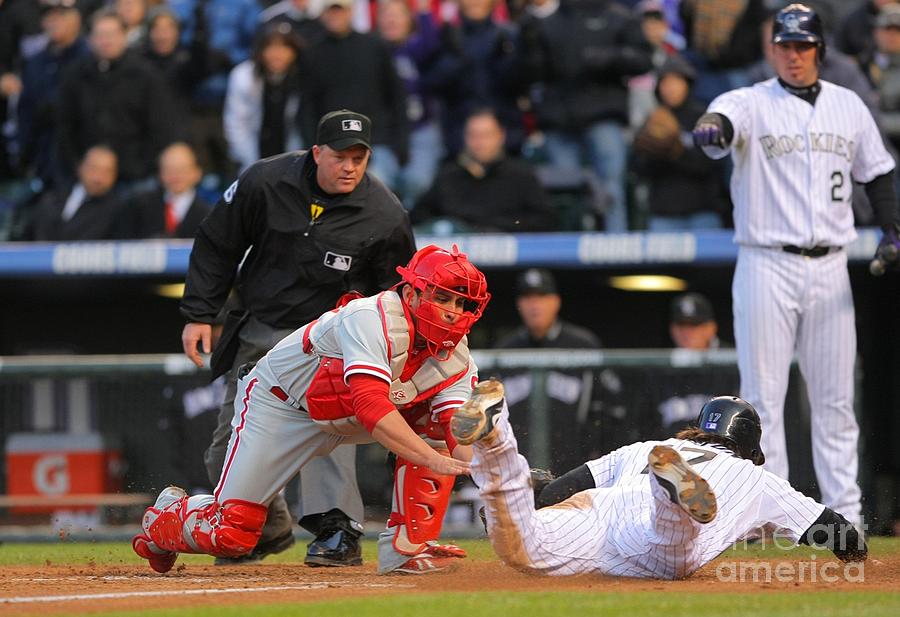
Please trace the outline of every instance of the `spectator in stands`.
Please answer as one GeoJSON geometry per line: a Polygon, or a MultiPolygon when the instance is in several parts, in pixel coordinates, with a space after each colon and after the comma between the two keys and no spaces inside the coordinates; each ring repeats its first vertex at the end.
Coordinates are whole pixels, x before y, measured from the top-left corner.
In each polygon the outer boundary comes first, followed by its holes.
{"type": "Polygon", "coordinates": [[[516,305],[523,324],[511,334],[500,340],[496,347],[502,349],[525,348],[600,348],[601,344],[597,336],[585,328],[570,323],[559,318],[562,300],[557,290],[555,278],[549,270],[532,268],[525,271],[519,276],[516,287],[516,305]]]}
{"type": "Polygon", "coordinates": [[[687,46],[685,56],[694,66],[697,71],[694,93],[697,98],[707,103],[723,92],[751,84],[746,70],[763,56],[758,34],[760,24],[766,16],[765,0],[745,0],[736,2],[717,0],[681,0],[680,15],[684,23],[687,46]]]}
{"type": "Polygon", "coordinates": [[[112,4],[116,13],[121,17],[126,26],[126,35],[128,46],[132,48],[138,49],[144,46],[147,33],[146,25],[148,9],[148,0],[115,0],[112,4]]]}
{"type": "Polygon", "coordinates": [[[150,12],[147,25],[148,33],[144,56],[159,72],[172,93],[173,123],[177,128],[175,138],[188,140],[192,138],[191,123],[192,93],[197,83],[224,67],[230,67],[230,59],[220,52],[209,52],[205,28],[195,29],[195,34],[189,46],[180,43],[181,28],[177,16],[165,4],[154,8],[150,12]]]}
{"type": "Polygon", "coordinates": [[[373,127],[371,160],[368,170],[393,189],[397,188],[399,169],[409,162],[409,129],[406,114],[406,91],[394,65],[392,53],[386,42],[376,34],[354,32],[351,27],[353,0],[326,0],[320,18],[328,33],[325,38],[310,48],[306,58],[301,109],[303,139],[307,143],[313,143],[318,119],[330,111],[343,108],[352,109],[369,117],[373,127]]]}
{"type": "Polygon", "coordinates": [[[695,76],[693,68],[679,57],[672,57],[659,69],[655,93],[660,105],[637,132],[633,144],[634,170],[649,187],[649,210],[648,229],[654,232],[721,228],[722,224],[721,213],[727,212],[730,204],[725,179],[725,161],[711,161],[691,140],[691,132],[698,118],[705,113],[705,105],[691,96],[691,86],[695,76]]]}
{"type": "Polygon", "coordinates": [[[858,6],[841,20],[840,25],[836,30],[836,40],[838,49],[862,62],[867,58],[871,57],[875,48],[874,33],[877,17],[883,7],[896,3],[896,0],[864,0],[857,2],[858,6]]]}
{"type": "Polygon", "coordinates": [[[260,24],[269,24],[275,22],[287,22],[293,30],[303,41],[305,46],[308,47],[320,41],[327,32],[318,17],[318,11],[314,10],[313,0],[281,0],[264,10],[260,15],[260,24]]]}
{"type": "Polygon", "coordinates": [[[39,178],[46,189],[63,182],[66,176],[59,160],[57,121],[59,109],[60,76],[72,65],[89,56],[90,50],[87,42],[81,34],[82,19],[74,0],[41,0],[42,27],[48,41],[47,47],[26,61],[22,73],[22,89],[18,107],[18,121],[21,163],[27,174],[39,178]]]}
{"type": "Polygon", "coordinates": [[[879,95],[882,128],[894,147],[900,147],[900,4],[890,4],[882,8],[878,16],[874,33],[876,46],[875,50],[868,62],[866,67],[879,95]]]}
{"type": "Polygon", "coordinates": [[[630,13],[618,3],[605,0],[579,0],[559,4],[552,0],[532,0],[523,27],[530,78],[533,83],[532,98],[538,127],[544,132],[546,152],[551,164],[558,167],[578,168],[587,161],[610,197],[605,224],[606,230],[620,232],[628,229],[625,187],[627,148],[624,128],[628,121],[628,91],[625,79],[652,70],[652,51],[630,13]]]}
{"type": "Polygon", "coordinates": [[[193,149],[187,143],[179,142],[167,147],[159,156],[159,176],[161,187],[136,194],[123,211],[118,224],[118,238],[193,238],[201,223],[212,207],[198,195],[196,189],[202,177],[202,171],[198,165],[193,149]]]}
{"type": "Polygon", "coordinates": [[[504,150],[505,132],[493,109],[475,109],[465,121],[465,150],[452,161],[445,163],[438,173],[433,184],[421,197],[411,213],[413,224],[431,222],[438,230],[448,227],[461,231],[487,232],[494,231],[517,232],[550,231],[555,228],[554,215],[535,173],[528,163],[518,158],[507,155],[504,150]]]}
{"type": "Polygon", "coordinates": [[[43,46],[39,4],[33,0],[6,0],[0,3],[0,126],[5,127],[0,133],[0,179],[11,179],[19,174],[18,163],[14,154],[18,146],[17,137],[9,121],[16,118],[16,103],[22,90],[22,84],[19,73],[22,62],[39,51],[43,46]]]}
{"type": "Polygon", "coordinates": [[[421,83],[421,70],[433,59],[440,49],[440,34],[432,16],[430,0],[416,0],[416,11],[414,15],[406,0],[385,0],[379,3],[378,18],[378,28],[380,36],[391,46],[397,71],[403,82],[406,90],[406,112],[410,127],[410,151],[409,162],[400,169],[397,185],[397,192],[406,208],[411,209],[421,194],[430,186],[444,152],[443,143],[437,116],[438,110],[434,98],[425,91],[421,83]]]}
{"type": "Polygon", "coordinates": [[[268,24],[262,27],[255,42],[252,58],[236,66],[230,74],[224,109],[223,124],[231,158],[242,172],[258,160],[302,147],[298,120],[301,88],[299,66],[302,42],[289,23],[282,21],[268,24]]]}
{"type": "Polygon", "coordinates": [[[691,292],[679,295],[673,299],[670,312],[670,335],[676,347],[681,349],[700,350],[707,350],[718,349],[720,345],[718,337],[718,326],[711,303],[703,294],[691,292]]]}
{"type": "Polygon", "coordinates": [[[78,167],[78,179],[74,184],[62,190],[51,190],[44,194],[31,210],[21,213],[27,220],[19,225],[24,229],[21,240],[54,241],[97,240],[111,239],[117,236],[117,222],[121,215],[122,201],[114,191],[117,177],[117,156],[111,148],[98,145],[88,149],[78,167]]]}
{"type": "Polygon", "coordinates": [[[222,179],[234,176],[223,127],[223,111],[229,73],[233,67],[249,58],[256,31],[258,27],[261,7],[256,0],[169,0],[169,5],[178,17],[182,27],[182,44],[189,47],[195,36],[205,36],[211,54],[214,59],[210,76],[195,84],[192,97],[191,141],[196,149],[200,165],[206,171],[222,179]],[[226,58],[227,62],[218,62],[226,58]]]}
{"type": "Polygon", "coordinates": [[[684,39],[672,29],[667,19],[662,2],[658,0],[642,0],[635,8],[643,35],[652,48],[652,70],[628,80],[629,100],[629,125],[635,129],[641,126],[658,104],[654,93],[657,77],[656,72],[670,57],[683,51],[685,44],[684,39]]]}
{"type": "Polygon", "coordinates": [[[514,154],[520,151],[524,138],[524,126],[516,99],[527,91],[517,28],[510,24],[499,24],[492,16],[497,0],[459,0],[459,23],[448,23],[441,30],[442,43],[441,51],[422,73],[422,85],[439,98],[441,105],[441,122],[444,142],[449,157],[456,157],[463,148],[464,121],[472,110],[487,106],[495,109],[507,133],[507,149],[514,154]]]}
{"type": "Polygon", "coordinates": [[[175,128],[172,124],[172,95],[157,71],[135,53],[127,51],[125,24],[116,13],[105,10],[97,13],[92,17],[90,40],[92,55],[72,67],[63,80],[60,97],[66,103],[60,107],[59,125],[60,145],[63,163],[74,169],[75,163],[88,148],[99,143],[108,144],[118,155],[120,182],[126,190],[134,190],[154,182],[156,159],[163,148],[174,140],[175,128]]]}

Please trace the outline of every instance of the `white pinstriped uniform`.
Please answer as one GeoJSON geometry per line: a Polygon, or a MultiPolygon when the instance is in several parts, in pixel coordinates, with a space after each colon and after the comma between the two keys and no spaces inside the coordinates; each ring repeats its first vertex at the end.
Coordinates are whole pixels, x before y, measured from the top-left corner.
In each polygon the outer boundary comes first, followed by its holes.
{"type": "Polygon", "coordinates": [[[588,464],[598,488],[580,492],[560,504],[535,511],[528,462],[519,454],[505,406],[495,425],[495,434],[473,444],[472,476],[485,503],[489,534],[496,552],[508,565],[552,575],[573,575],[591,572],[634,577],[672,579],[687,576],[720,554],[734,542],[770,523],[781,527],[780,538],[797,540],[821,515],[825,507],[795,490],[784,480],[721,448],[676,439],[630,444],[588,464]],[[718,514],[713,521],[702,526],[691,519],[684,510],[673,504],[654,476],[646,472],[648,453],[657,444],[671,445],[688,461],[703,459],[692,466],[706,479],[717,496],[718,514]]]}
{"type": "Polygon", "coordinates": [[[790,363],[795,352],[806,383],[812,411],[813,462],[824,503],[858,526],[861,522],[860,491],[857,482],[857,446],[859,430],[853,410],[856,339],[853,302],[843,249],[815,258],[784,252],[780,247],[844,247],[856,238],[851,207],[851,181],[865,183],[894,169],[894,161],[886,150],[871,114],[854,92],[820,79],[821,89],[813,105],[785,90],[775,78],[720,95],[707,110],[726,116],[735,128],[731,148],[704,147],[704,152],[716,159],[731,153],[734,163],[731,186],[738,257],[732,288],[735,334],[741,380],[741,396],[757,409],[763,425],[761,444],[767,458],[766,468],[784,478],[789,476],[783,415],[790,363]]]}

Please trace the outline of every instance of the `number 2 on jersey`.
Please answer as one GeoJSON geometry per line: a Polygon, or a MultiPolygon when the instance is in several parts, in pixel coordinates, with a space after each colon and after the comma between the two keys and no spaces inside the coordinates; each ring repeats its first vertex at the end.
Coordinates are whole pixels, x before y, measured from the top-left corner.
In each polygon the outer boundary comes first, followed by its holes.
{"type": "Polygon", "coordinates": [[[846,201],[841,195],[844,184],[844,174],[840,171],[834,171],[831,175],[832,186],[831,187],[831,198],[832,202],[842,202],[846,201]]]}

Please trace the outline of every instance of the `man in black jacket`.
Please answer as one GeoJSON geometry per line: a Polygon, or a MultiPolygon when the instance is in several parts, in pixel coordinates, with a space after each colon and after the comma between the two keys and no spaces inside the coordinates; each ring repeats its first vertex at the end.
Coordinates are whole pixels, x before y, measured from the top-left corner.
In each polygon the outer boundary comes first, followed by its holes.
{"type": "Polygon", "coordinates": [[[611,200],[605,216],[605,230],[616,232],[626,231],[628,227],[625,191],[627,144],[625,136],[628,101],[627,78],[648,72],[652,67],[652,50],[634,19],[620,3],[607,0],[571,0],[563,4],[552,0],[533,0],[522,23],[522,35],[528,72],[533,83],[531,94],[538,126],[544,132],[547,155],[554,166],[576,168],[588,163],[611,200]]]}
{"type": "Polygon", "coordinates": [[[13,238],[19,240],[56,241],[100,240],[117,238],[117,225],[123,206],[120,196],[114,191],[117,175],[117,157],[111,149],[105,146],[94,146],[86,152],[78,168],[78,178],[74,184],[47,191],[39,199],[32,212],[24,211],[17,213],[18,222],[14,225],[13,238]]]}
{"type": "Polygon", "coordinates": [[[194,150],[187,143],[177,142],[166,148],[159,157],[160,187],[134,195],[128,208],[124,210],[119,226],[119,237],[128,239],[149,238],[193,238],[201,223],[212,208],[197,192],[202,175],[194,150]]]}
{"type": "MultiPolygon", "coordinates": [[[[189,320],[181,336],[185,353],[200,367],[203,363],[197,348],[209,353],[214,343],[213,327],[236,278],[236,298],[247,313],[243,320],[230,311],[217,347],[228,350],[228,339],[237,340],[236,356],[218,362],[227,373],[228,388],[206,461],[211,482],[218,481],[231,431],[237,371],[245,363],[256,361],[288,333],[334,307],[337,300],[351,289],[370,295],[399,281],[394,267],[408,261],[416,249],[405,210],[394,195],[366,169],[371,152],[371,123],[368,117],[345,109],[325,114],[318,124],[315,144],[309,152],[291,152],[253,164],[227,191],[201,226],[194,243],[180,312],[189,320]]],[[[301,525],[317,537],[309,546],[306,564],[338,566],[361,564],[360,540],[363,511],[355,476],[355,446],[340,446],[328,456],[315,459],[301,471],[301,525]]],[[[270,503],[267,524],[252,556],[257,558],[286,549],[293,543],[290,516],[282,496],[270,503]]]]}
{"type": "Polygon", "coordinates": [[[465,145],[464,151],[440,169],[432,185],[419,199],[411,214],[414,223],[448,223],[463,231],[488,232],[492,231],[523,232],[553,231],[556,227],[555,215],[534,171],[525,160],[505,154],[506,133],[493,109],[475,109],[465,121],[464,139],[465,145]]]}
{"type": "Polygon", "coordinates": [[[397,186],[399,169],[409,161],[409,130],[406,112],[406,90],[396,70],[392,52],[387,43],[374,33],[353,32],[351,24],[353,0],[325,0],[320,18],[327,34],[312,45],[304,55],[303,98],[300,106],[301,130],[305,143],[311,143],[318,119],[329,110],[345,107],[356,110],[372,118],[372,155],[368,171],[393,189],[397,186]]]}
{"type": "Polygon", "coordinates": [[[90,41],[93,55],[71,68],[63,79],[60,98],[65,104],[60,106],[59,134],[62,159],[70,172],[86,150],[97,143],[107,143],[118,154],[120,182],[132,186],[152,180],[158,155],[166,145],[172,142],[175,129],[171,121],[171,93],[159,74],[141,58],[127,50],[127,41],[124,21],[114,12],[101,10],[92,17],[90,41]]]}

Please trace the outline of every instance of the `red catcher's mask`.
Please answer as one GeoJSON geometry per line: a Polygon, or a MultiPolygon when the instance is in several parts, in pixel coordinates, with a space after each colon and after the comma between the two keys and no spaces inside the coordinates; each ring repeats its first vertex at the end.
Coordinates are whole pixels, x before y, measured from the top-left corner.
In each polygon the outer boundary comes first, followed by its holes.
{"type": "Polygon", "coordinates": [[[426,340],[430,354],[446,356],[440,352],[451,351],[481,316],[490,298],[485,277],[455,245],[448,251],[434,245],[429,245],[416,252],[407,266],[396,268],[405,283],[409,283],[419,294],[419,303],[415,310],[409,307],[416,321],[416,332],[426,340]],[[459,312],[437,304],[433,300],[436,290],[441,290],[462,296],[464,300],[463,310],[459,312]],[[447,314],[456,316],[452,324],[446,318],[447,314]]]}

